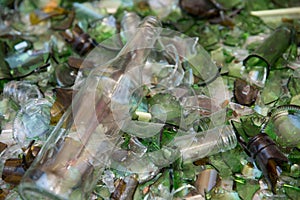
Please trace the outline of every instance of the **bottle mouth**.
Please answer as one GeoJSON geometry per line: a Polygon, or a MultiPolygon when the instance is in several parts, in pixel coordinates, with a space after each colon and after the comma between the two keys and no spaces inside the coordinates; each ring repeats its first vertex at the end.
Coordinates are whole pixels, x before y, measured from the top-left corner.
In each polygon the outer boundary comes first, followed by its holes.
{"type": "Polygon", "coordinates": [[[286,116],[290,114],[300,114],[300,106],[296,105],[282,105],[280,106],[279,106],[275,109],[271,111],[270,112],[271,118],[277,118],[279,116],[286,116]]]}
{"type": "Polygon", "coordinates": [[[38,169],[32,170],[29,169],[26,173],[21,182],[21,183],[18,188],[19,193],[24,200],[64,200],[68,199],[69,196],[70,198],[70,193],[73,189],[74,188],[71,189],[68,185],[63,182],[65,180],[64,177],[54,173],[50,172],[46,172],[38,169]]]}
{"type": "Polygon", "coordinates": [[[162,25],[159,19],[158,21],[158,18],[153,16],[152,16],[148,16],[141,22],[142,26],[141,24],[140,28],[149,27],[162,27],[162,25]]]}
{"type": "Polygon", "coordinates": [[[222,137],[221,142],[222,140],[223,145],[222,152],[225,151],[232,149],[237,145],[237,139],[235,134],[233,130],[230,126],[225,126],[223,131],[221,133],[220,137],[222,137]]]}
{"type": "Polygon", "coordinates": [[[34,199],[35,200],[66,200],[63,198],[61,198],[56,195],[55,195],[45,188],[39,187],[35,184],[27,183],[22,183],[19,187],[19,193],[23,199],[28,200],[34,199]]]}

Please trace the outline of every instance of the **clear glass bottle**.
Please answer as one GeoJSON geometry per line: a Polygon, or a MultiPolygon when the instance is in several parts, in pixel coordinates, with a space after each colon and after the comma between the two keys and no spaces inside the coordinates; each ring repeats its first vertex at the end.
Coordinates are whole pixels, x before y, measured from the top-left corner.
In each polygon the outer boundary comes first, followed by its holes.
{"type": "Polygon", "coordinates": [[[300,141],[300,106],[294,105],[281,105],[274,109],[270,112],[270,118],[263,128],[263,132],[267,133],[270,137],[274,139],[280,146],[285,147],[300,147],[299,143],[300,141]]]}
{"type": "Polygon", "coordinates": [[[185,136],[176,138],[175,145],[179,147],[182,157],[185,162],[198,160],[207,156],[213,155],[217,153],[226,151],[234,148],[237,144],[237,139],[235,133],[230,125],[224,125],[226,126],[221,126],[202,132],[197,133],[194,135],[185,136]],[[192,141],[190,145],[188,145],[183,141],[192,141]]]}
{"type": "Polygon", "coordinates": [[[121,25],[122,29],[124,32],[126,39],[129,39],[134,36],[133,35],[132,33],[135,33],[132,31],[136,30],[137,27],[141,20],[139,16],[136,13],[132,12],[126,12],[122,19],[121,25]]]}
{"type": "MultiPolygon", "coordinates": [[[[87,199],[94,187],[104,169],[109,163],[109,158],[118,140],[121,123],[116,123],[116,120],[124,120],[114,116],[111,110],[113,108],[112,101],[117,102],[120,108],[119,112],[128,112],[129,117],[131,111],[126,100],[127,96],[133,94],[127,94],[128,90],[123,90],[122,86],[116,87],[120,80],[127,79],[122,75],[133,70],[134,74],[142,64],[143,65],[160,32],[161,23],[155,17],[146,17],[141,23],[133,38],[127,42],[116,57],[103,65],[94,69],[90,74],[82,88],[73,99],[73,104],[63,116],[50,136],[32,165],[25,174],[19,187],[19,191],[23,199],[87,199]],[[122,99],[113,99],[112,94],[118,92],[125,92],[122,99]]],[[[140,81],[138,80],[123,81],[127,88],[131,88],[140,81]]]]}

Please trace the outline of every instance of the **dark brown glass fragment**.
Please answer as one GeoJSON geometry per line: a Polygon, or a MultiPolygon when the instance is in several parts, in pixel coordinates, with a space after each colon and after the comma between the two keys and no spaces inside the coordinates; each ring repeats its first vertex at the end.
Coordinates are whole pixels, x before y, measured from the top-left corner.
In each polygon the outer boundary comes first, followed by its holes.
{"type": "Polygon", "coordinates": [[[111,199],[116,200],[122,200],[133,199],[133,196],[138,184],[137,176],[134,174],[129,176],[128,176],[123,179],[117,180],[116,186],[117,185],[115,190],[111,197],[111,199]]]}
{"type": "Polygon", "coordinates": [[[189,14],[202,18],[206,18],[215,17],[219,15],[219,9],[215,3],[214,5],[214,2],[210,0],[180,0],[179,4],[182,10],[183,10],[189,14]]]}
{"type": "Polygon", "coordinates": [[[38,154],[41,148],[40,146],[36,146],[32,144],[34,144],[34,140],[25,151],[24,154],[25,152],[25,159],[23,161],[24,166],[25,164],[26,169],[29,168],[32,163],[33,162],[35,158],[38,154]]]}
{"type": "Polygon", "coordinates": [[[0,142],[0,153],[4,151],[7,147],[7,144],[0,142]]]}
{"type": "Polygon", "coordinates": [[[73,68],[76,69],[91,69],[95,67],[96,66],[93,62],[85,60],[84,59],[71,56],[68,59],[68,65],[73,68]]]}
{"type": "Polygon", "coordinates": [[[35,140],[33,140],[26,149],[23,149],[24,153],[21,158],[12,158],[8,159],[5,161],[2,173],[2,178],[4,181],[13,185],[18,185],[26,171],[30,166],[39,152],[41,147],[39,146],[34,145],[35,140]]]}
{"type": "Polygon", "coordinates": [[[75,13],[74,11],[70,11],[66,17],[66,18],[58,22],[54,23],[51,24],[51,28],[54,30],[65,30],[71,27],[71,26],[73,22],[75,17],[75,13]]]}
{"type": "Polygon", "coordinates": [[[9,194],[9,190],[5,189],[0,189],[0,200],[5,200],[7,195],[9,194]]]}
{"type": "Polygon", "coordinates": [[[57,88],[55,89],[56,93],[56,100],[53,105],[50,112],[51,114],[51,124],[56,124],[59,120],[63,114],[71,104],[72,103],[73,93],[73,89],[63,88],[57,88]]]}
{"type": "Polygon", "coordinates": [[[25,168],[23,163],[23,159],[17,158],[10,158],[12,159],[8,159],[5,161],[2,173],[2,179],[6,182],[14,185],[18,185],[20,182],[22,177],[25,173],[25,168]]]}
{"type": "Polygon", "coordinates": [[[257,95],[259,91],[256,87],[251,85],[245,81],[241,79],[237,79],[234,84],[234,96],[237,102],[242,105],[246,105],[248,106],[252,105],[255,101],[257,97],[257,95]]]}
{"type": "Polygon", "coordinates": [[[95,41],[76,24],[70,33],[66,29],[66,31],[61,33],[61,34],[65,40],[66,41],[71,44],[72,48],[80,55],[82,56],[87,54],[89,52],[95,47],[97,46],[97,45],[96,41],[95,41]]]}

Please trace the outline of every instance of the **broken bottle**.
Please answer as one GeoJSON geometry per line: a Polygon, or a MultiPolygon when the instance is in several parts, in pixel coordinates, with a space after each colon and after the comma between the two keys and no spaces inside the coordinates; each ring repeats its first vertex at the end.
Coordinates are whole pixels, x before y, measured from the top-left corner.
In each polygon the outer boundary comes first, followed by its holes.
{"type": "MultiPolygon", "coordinates": [[[[152,48],[160,32],[160,23],[155,17],[147,17],[141,23],[133,38],[125,45],[116,57],[104,65],[95,68],[87,79],[86,83],[73,99],[73,104],[62,118],[43,147],[39,155],[24,177],[20,185],[19,189],[21,196],[25,199],[39,198],[48,199],[85,199],[89,196],[105,166],[109,165],[109,158],[119,137],[117,133],[121,130],[118,123],[115,123],[113,114],[111,110],[111,99],[114,94],[121,91],[116,89],[117,83],[124,79],[123,74],[131,70],[138,70],[140,66],[144,64],[150,49],[152,48]],[[62,128],[63,123],[67,128],[62,128]]],[[[130,84],[135,85],[139,80],[129,80],[130,84]]],[[[124,110],[129,111],[125,104],[124,110]]],[[[124,104],[129,103],[125,101],[124,104]]]]}

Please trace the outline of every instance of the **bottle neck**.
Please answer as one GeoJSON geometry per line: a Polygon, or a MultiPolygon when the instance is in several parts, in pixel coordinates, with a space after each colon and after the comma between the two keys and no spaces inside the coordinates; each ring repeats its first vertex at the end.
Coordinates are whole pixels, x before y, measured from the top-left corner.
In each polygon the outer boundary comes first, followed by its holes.
{"type": "Polygon", "coordinates": [[[225,126],[224,125],[223,130],[220,131],[220,136],[217,143],[217,147],[219,152],[223,152],[234,148],[237,144],[237,139],[235,134],[234,131],[231,126],[225,126]]]}

